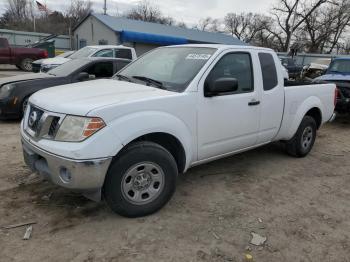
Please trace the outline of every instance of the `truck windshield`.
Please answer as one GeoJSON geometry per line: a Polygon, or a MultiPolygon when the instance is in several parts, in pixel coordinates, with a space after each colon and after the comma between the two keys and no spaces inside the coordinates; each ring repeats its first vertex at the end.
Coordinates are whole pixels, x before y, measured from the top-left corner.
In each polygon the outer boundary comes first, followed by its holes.
{"type": "Polygon", "coordinates": [[[183,92],[192,80],[212,55],[217,49],[213,48],[197,47],[165,47],[153,50],[137,60],[121,71],[113,78],[135,82],[143,82],[143,83],[171,91],[179,92],[183,92]]]}
{"type": "Polygon", "coordinates": [[[346,74],[350,74],[350,59],[348,60],[334,60],[330,65],[327,72],[329,74],[335,73],[346,74]]]}
{"type": "Polygon", "coordinates": [[[77,51],[69,57],[72,59],[88,57],[92,54],[97,50],[97,48],[89,47],[84,47],[77,51]]]}

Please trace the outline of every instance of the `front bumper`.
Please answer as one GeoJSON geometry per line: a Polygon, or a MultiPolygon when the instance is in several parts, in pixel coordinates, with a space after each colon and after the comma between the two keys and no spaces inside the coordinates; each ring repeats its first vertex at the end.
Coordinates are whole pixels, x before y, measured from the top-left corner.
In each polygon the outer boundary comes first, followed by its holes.
{"type": "Polygon", "coordinates": [[[103,185],[106,174],[112,159],[111,157],[106,158],[82,160],[78,160],[66,158],[47,152],[33,145],[22,136],[23,155],[26,163],[30,168],[31,170],[40,174],[47,178],[55,184],[66,188],[84,193],[88,197],[97,201],[100,196],[101,189],[103,185]],[[98,197],[92,197],[92,195],[96,196],[98,197]]]}
{"type": "Polygon", "coordinates": [[[4,120],[7,119],[17,119],[21,117],[21,113],[18,105],[19,101],[18,102],[17,100],[15,104],[15,98],[3,98],[5,99],[0,99],[0,119],[4,120]]]}

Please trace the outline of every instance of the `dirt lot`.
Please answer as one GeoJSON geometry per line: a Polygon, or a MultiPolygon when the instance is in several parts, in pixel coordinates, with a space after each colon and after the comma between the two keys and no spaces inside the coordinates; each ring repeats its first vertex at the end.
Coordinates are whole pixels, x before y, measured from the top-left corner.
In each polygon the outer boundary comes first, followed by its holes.
{"type": "Polygon", "coordinates": [[[179,178],[177,191],[170,203],[158,213],[144,218],[129,219],[113,214],[104,203],[95,203],[85,199],[79,195],[54,186],[28,171],[24,165],[21,152],[18,122],[0,122],[0,227],[18,223],[36,221],[30,240],[22,240],[26,227],[11,229],[0,229],[0,261],[183,261],[244,261],[244,254],[251,254],[256,262],[305,261],[327,261],[341,262],[350,261],[350,126],[350,116],[344,116],[325,126],[319,133],[314,149],[310,155],[303,159],[291,158],[285,154],[281,145],[277,143],[249,152],[191,169],[187,174],[179,178]],[[249,245],[252,231],[268,238],[262,247],[249,245]]]}

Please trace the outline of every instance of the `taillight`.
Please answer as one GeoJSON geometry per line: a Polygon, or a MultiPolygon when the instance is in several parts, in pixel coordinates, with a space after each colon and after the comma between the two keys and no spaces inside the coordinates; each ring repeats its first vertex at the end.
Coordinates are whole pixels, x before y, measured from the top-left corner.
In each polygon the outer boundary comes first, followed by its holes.
{"type": "Polygon", "coordinates": [[[334,93],[334,105],[335,107],[337,103],[337,99],[340,98],[340,94],[338,89],[336,86],[334,93]]]}
{"type": "Polygon", "coordinates": [[[43,54],[45,58],[48,58],[48,51],[46,50],[45,49],[43,54]]]}

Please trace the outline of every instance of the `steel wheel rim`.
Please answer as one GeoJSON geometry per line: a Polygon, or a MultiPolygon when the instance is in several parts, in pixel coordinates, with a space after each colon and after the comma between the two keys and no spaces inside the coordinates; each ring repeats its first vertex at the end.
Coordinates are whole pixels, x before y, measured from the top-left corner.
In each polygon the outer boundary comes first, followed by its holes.
{"type": "Polygon", "coordinates": [[[307,150],[311,146],[313,138],[313,131],[312,127],[309,126],[304,129],[301,139],[302,146],[304,150],[307,150]]]}
{"type": "Polygon", "coordinates": [[[24,68],[29,71],[33,70],[32,69],[32,64],[31,66],[32,61],[30,60],[25,60],[24,64],[24,68]]]}
{"type": "Polygon", "coordinates": [[[164,186],[164,173],[162,168],[158,165],[152,162],[142,162],[136,164],[129,168],[122,178],[122,182],[121,189],[123,196],[131,203],[137,205],[142,205],[147,204],[151,202],[158,197],[163,190],[164,186]]]}

